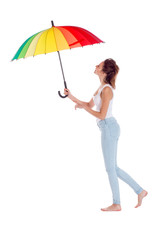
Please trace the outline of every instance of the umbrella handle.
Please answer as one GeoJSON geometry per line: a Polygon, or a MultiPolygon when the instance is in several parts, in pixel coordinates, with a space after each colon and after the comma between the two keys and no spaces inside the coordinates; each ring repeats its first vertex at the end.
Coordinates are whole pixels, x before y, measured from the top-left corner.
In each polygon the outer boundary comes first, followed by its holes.
{"type": "Polygon", "coordinates": [[[65,98],[69,95],[63,95],[65,96],[61,95],[60,91],[58,91],[59,96],[62,98],[65,98]]]}
{"type": "MultiPolygon", "coordinates": [[[[65,96],[61,95],[60,91],[58,91],[59,96],[62,98],[65,98],[69,95],[63,95],[65,96]]],[[[64,77],[64,79],[64,85],[67,90],[67,85],[65,79],[64,77]]],[[[64,76],[63,74],[63,78],[64,76]]]]}

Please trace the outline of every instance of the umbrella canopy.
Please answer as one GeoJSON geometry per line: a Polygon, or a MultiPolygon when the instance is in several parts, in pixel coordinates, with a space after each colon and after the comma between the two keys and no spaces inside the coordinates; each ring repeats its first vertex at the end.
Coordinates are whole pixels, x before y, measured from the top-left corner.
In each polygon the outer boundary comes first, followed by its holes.
{"type": "Polygon", "coordinates": [[[12,60],[24,58],[31,56],[35,56],[41,54],[46,54],[52,52],[58,52],[60,62],[64,81],[65,86],[67,89],[67,87],[64,76],[61,59],[60,56],[59,51],[67,49],[70,49],[78,47],[82,47],[88,45],[92,45],[98,43],[102,43],[104,42],[87,30],[86,29],[74,26],[54,26],[53,21],[51,21],[52,25],[52,27],[46,30],[37,33],[27,39],[20,47],[15,55],[12,60]]]}
{"type": "Polygon", "coordinates": [[[26,40],[21,46],[15,55],[12,60],[29,57],[30,56],[35,56],[40,54],[44,54],[52,52],[59,51],[66,49],[70,49],[78,47],[82,47],[88,45],[104,42],[90,32],[84,29],[79,27],[69,26],[65,26],[57,27],[53,26],[53,27],[35,34],[26,40]]]}

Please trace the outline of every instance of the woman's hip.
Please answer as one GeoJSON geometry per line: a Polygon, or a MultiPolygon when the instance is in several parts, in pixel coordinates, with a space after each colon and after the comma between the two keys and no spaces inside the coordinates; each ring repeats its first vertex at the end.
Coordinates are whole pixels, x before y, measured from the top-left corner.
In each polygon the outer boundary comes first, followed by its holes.
{"type": "Polygon", "coordinates": [[[99,128],[103,135],[104,135],[109,138],[109,137],[113,138],[118,139],[120,135],[120,126],[116,119],[114,118],[116,117],[109,117],[111,118],[107,118],[103,120],[100,120],[97,124],[99,128]]]}

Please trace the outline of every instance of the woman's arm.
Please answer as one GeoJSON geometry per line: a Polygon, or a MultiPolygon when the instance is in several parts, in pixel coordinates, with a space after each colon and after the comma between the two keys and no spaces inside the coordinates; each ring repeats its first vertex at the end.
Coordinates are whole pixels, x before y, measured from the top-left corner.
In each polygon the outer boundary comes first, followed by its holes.
{"type": "Polygon", "coordinates": [[[84,108],[82,106],[78,104],[78,102],[79,100],[82,104],[83,102],[83,105],[85,105],[90,108],[93,108],[94,104],[93,98],[90,98],[92,99],[88,102],[85,102],[81,101],[73,96],[68,89],[64,89],[64,94],[69,96],[67,97],[74,102],[76,102],[77,103],[76,107],[80,108],[84,108]]]}
{"type": "Polygon", "coordinates": [[[77,98],[77,102],[76,100],[75,102],[80,105],[88,112],[97,118],[101,119],[101,120],[105,119],[106,114],[108,109],[109,103],[112,97],[112,91],[109,87],[105,87],[102,92],[102,103],[101,107],[100,112],[99,112],[93,110],[89,107],[79,100],[77,98]]]}

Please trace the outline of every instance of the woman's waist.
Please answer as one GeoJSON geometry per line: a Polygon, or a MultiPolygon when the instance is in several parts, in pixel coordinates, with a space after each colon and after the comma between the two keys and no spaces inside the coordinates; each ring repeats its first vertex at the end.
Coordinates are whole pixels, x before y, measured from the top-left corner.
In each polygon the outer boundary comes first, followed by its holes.
{"type": "Polygon", "coordinates": [[[98,127],[100,127],[111,124],[112,123],[117,123],[118,125],[118,123],[115,117],[111,116],[111,117],[106,118],[102,120],[98,120],[97,118],[97,123],[98,127]]]}

